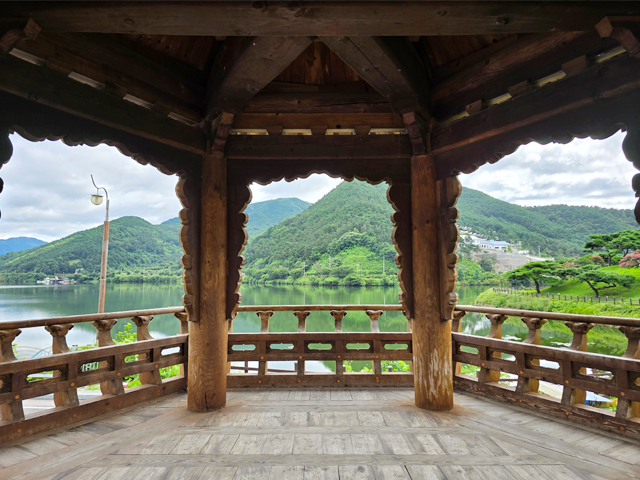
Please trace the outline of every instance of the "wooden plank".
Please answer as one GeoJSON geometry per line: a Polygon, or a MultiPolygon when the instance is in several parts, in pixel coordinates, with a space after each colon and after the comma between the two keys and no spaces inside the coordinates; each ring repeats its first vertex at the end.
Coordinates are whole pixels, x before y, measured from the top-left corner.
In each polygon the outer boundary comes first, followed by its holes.
{"type": "Polygon", "coordinates": [[[194,153],[203,154],[207,142],[204,133],[198,129],[169,118],[162,118],[154,112],[87,85],[82,84],[60,74],[13,57],[9,56],[0,59],[0,90],[46,105],[97,123],[140,136],[159,143],[194,153]]]}
{"type": "Polygon", "coordinates": [[[207,88],[207,104],[205,110],[206,117],[211,119],[223,111],[234,113],[240,113],[248,100],[270,82],[303,52],[312,41],[310,37],[297,36],[240,37],[234,36],[226,39],[212,67],[207,88]]]}
{"type": "Polygon", "coordinates": [[[637,65],[629,59],[621,58],[596,65],[579,74],[565,78],[446,126],[435,128],[431,136],[431,144],[438,161],[438,178],[446,178],[454,172],[470,172],[488,161],[494,162],[502,156],[513,152],[519,145],[533,141],[547,142],[556,139],[565,143],[574,137],[567,132],[604,139],[612,133],[612,125],[625,121],[637,109],[640,85],[637,73],[637,65]]]}
{"type": "Polygon", "coordinates": [[[367,125],[372,128],[393,128],[404,129],[404,123],[398,115],[390,113],[290,113],[241,113],[234,121],[234,129],[267,129],[272,126],[280,126],[286,129],[309,129],[315,125],[323,125],[330,129],[352,129],[358,126],[367,125]]]}
{"type": "Polygon", "coordinates": [[[307,455],[312,454],[316,455],[324,453],[323,452],[322,434],[295,434],[294,439],[294,443],[292,453],[294,455],[300,455],[302,454],[307,455]]]}
{"type": "Polygon", "coordinates": [[[411,146],[408,138],[404,135],[385,135],[351,136],[336,135],[330,136],[258,136],[236,135],[229,138],[227,144],[226,155],[229,160],[244,160],[248,159],[265,160],[304,159],[325,160],[340,159],[344,160],[355,159],[383,159],[387,160],[396,159],[408,159],[411,155],[411,146]]]}
{"type": "Polygon", "coordinates": [[[459,112],[463,106],[481,99],[486,102],[500,95],[507,93],[508,88],[526,80],[537,80],[560,71],[562,64],[586,54],[593,55],[614,47],[614,41],[603,42],[595,31],[584,32],[574,31],[520,36],[516,42],[460,72],[434,87],[433,91],[434,115],[438,118],[446,118],[459,112]]]}
{"type": "Polygon", "coordinates": [[[305,466],[304,475],[304,480],[339,480],[339,474],[337,466],[305,466]]]}
{"type": "Polygon", "coordinates": [[[248,101],[243,110],[245,114],[272,114],[276,112],[289,115],[297,114],[318,115],[323,114],[327,115],[374,114],[388,114],[393,115],[391,106],[385,97],[374,91],[368,92],[353,92],[327,91],[290,93],[286,92],[269,92],[263,90],[248,101]]]}
{"type": "Polygon", "coordinates": [[[429,86],[426,72],[412,43],[403,37],[393,37],[389,38],[360,36],[354,37],[339,37],[321,36],[320,39],[364,80],[387,99],[396,113],[402,113],[419,110],[429,111],[429,86]]]}
{"type": "Polygon", "coordinates": [[[192,3],[177,5],[162,3],[124,5],[114,2],[95,3],[87,2],[78,4],[64,2],[54,5],[12,5],[4,7],[6,21],[31,18],[45,30],[134,34],[225,36],[244,35],[340,35],[381,36],[460,35],[477,35],[528,32],[573,31],[589,30],[605,16],[637,14],[639,10],[627,2],[594,1],[583,4],[568,2],[555,2],[542,8],[525,1],[504,3],[499,1],[488,1],[475,4],[463,4],[453,1],[440,1],[436,3],[405,2],[376,2],[375,8],[367,4],[335,2],[310,2],[290,6],[286,4],[264,5],[246,2],[192,3]]]}

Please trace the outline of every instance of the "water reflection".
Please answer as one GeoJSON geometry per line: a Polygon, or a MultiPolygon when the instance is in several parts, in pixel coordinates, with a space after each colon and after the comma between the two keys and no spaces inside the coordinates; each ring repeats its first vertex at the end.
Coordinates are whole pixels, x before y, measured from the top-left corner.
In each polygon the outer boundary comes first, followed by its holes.
{"type": "MultiPolygon", "coordinates": [[[[0,322],[10,320],[21,320],[94,313],[97,307],[98,285],[69,285],[65,286],[22,286],[0,287],[0,322]]],[[[371,304],[398,304],[398,287],[369,287],[363,288],[341,287],[275,286],[268,287],[251,285],[242,285],[243,305],[371,304]]],[[[180,305],[183,289],[181,285],[110,284],[107,288],[105,311],[119,311],[173,306],[180,305]]],[[[627,343],[623,334],[616,329],[607,327],[596,327],[589,333],[589,351],[619,356],[623,354],[627,343]]],[[[564,323],[550,321],[542,330],[542,345],[565,346],[571,343],[571,333],[564,323]]],[[[17,345],[44,348],[51,346],[51,336],[42,328],[25,328],[16,340],[17,345]]],[[[179,333],[179,322],[171,314],[155,317],[150,326],[151,334],[158,338],[179,333]]],[[[469,313],[462,319],[462,332],[482,336],[488,335],[490,324],[483,314],[469,313]]],[[[271,332],[297,332],[297,318],[290,312],[275,312],[269,323],[271,332]]],[[[77,324],[68,334],[68,345],[85,345],[95,342],[95,330],[91,324],[77,324]]],[[[329,312],[312,312],[307,319],[307,331],[334,331],[334,321],[329,312]]],[[[407,331],[407,322],[401,312],[384,312],[379,322],[381,331],[407,331]]],[[[364,312],[348,312],[343,321],[343,331],[370,331],[370,320],[364,312]]],[[[260,321],[255,313],[245,312],[238,315],[234,321],[234,332],[260,332],[260,321]]],[[[521,341],[527,337],[527,327],[517,318],[509,318],[503,326],[503,338],[521,341]]],[[[459,287],[460,304],[473,304],[476,298],[487,287],[459,287]]],[[[120,320],[114,328],[114,334],[123,330],[126,320],[120,320]]]]}

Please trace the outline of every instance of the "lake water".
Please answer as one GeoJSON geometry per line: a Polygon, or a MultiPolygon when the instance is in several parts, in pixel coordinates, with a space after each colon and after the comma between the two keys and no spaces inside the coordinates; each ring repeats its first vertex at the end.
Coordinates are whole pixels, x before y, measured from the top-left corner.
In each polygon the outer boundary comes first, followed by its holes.
{"type": "MultiPolygon", "coordinates": [[[[0,286],[0,321],[22,320],[93,313],[97,310],[98,285],[32,286],[0,286]]],[[[398,287],[350,287],[264,286],[244,285],[241,289],[244,305],[363,304],[398,304],[398,287]]],[[[105,311],[117,311],[156,308],[180,305],[183,288],[179,285],[107,284],[105,311]]],[[[589,351],[622,356],[626,347],[626,338],[614,328],[596,327],[590,334],[589,351]]],[[[21,356],[27,358],[51,346],[51,336],[41,327],[24,329],[16,340],[21,356]]],[[[571,344],[571,332],[560,322],[551,322],[542,329],[542,344],[561,346],[571,344]]],[[[179,321],[170,314],[155,317],[149,326],[152,334],[156,338],[177,334],[179,330],[179,321]]],[[[95,343],[95,329],[90,323],[76,324],[67,337],[68,346],[95,343]]],[[[484,336],[490,331],[490,322],[482,314],[467,314],[462,321],[463,332],[484,336]]],[[[278,332],[297,331],[297,320],[291,312],[276,312],[270,320],[270,331],[278,332]]],[[[307,331],[333,331],[334,321],[328,312],[312,312],[307,319],[307,331]]],[[[234,321],[234,333],[260,332],[260,321],[255,313],[240,313],[234,321]]],[[[349,312],[343,321],[343,331],[370,331],[370,320],[364,312],[349,312]]],[[[407,331],[407,322],[401,312],[386,312],[379,321],[381,331],[407,331]]],[[[503,326],[503,338],[523,341],[528,330],[518,318],[507,320],[503,326]]],[[[459,287],[460,304],[473,304],[477,296],[489,287],[459,287]]],[[[114,328],[113,333],[122,331],[127,320],[122,319],[114,328]]]]}

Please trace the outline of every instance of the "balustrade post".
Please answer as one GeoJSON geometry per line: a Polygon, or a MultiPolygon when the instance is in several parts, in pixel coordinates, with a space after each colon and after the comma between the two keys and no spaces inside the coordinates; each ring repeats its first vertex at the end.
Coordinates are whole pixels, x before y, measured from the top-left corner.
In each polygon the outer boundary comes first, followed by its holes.
{"type": "Polygon", "coordinates": [[[298,321],[298,333],[302,333],[306,331],[306,319],[309,315],[311,311],[293,311],[294,315],[297,317],[298,321]]]}
{"type": "MultiPolygon", "coordinates": [[[[26,379],[21,373],[13,373],[9,377],[11,383],[10,390],[13,394],[14,402],[0,405],[1,419],[2,421],[16,422],[24,420],[24,412],[20,393],[22,386],[26,379]]],[[[9,330],[0,330],[0,363],[5,363],[17,361],[13,351],[13,342],[17,336],[21,334],[21,329],[13,329],[9,330]]]]}
{"type": "Polygon", "coordinates": [[[272,316],[274,312],[272,311],[257,311],[256,313],[259,318],[260,318],[261,322],[261,328],[260,333],[268,333],[269,331],[269,320],[271,316],[272,316]]]}
{"type": "MultiPolygon", "coordinates": [[[[587,333],[593,328],[594,324],[579,322],[565,322],[565,325],[572,331],[573,335],[572,344],[567,348],[570,350],[587,352],[587,333]]],[[[586,400],[586,391],[573,388],[568,385],[563,386],[562,404],[584,404],[586,400]]],[[[573,375],[570,361],[562,362],[562,372],[565,379],[570,380],[573,375]]],[[[586,370],[584,367],[580,369],[580,373],[585,374],[586,370]]]]}
{"type": "MultiPolygon", "coordinates": [[[[541,345],[541,327],[547,323],[547,319],[523,317],[521,320],[527,325],[529,331],[527,337],[522,343],[536,345],[541,345]]],[[[519,376],[516,388],[516,392],[521,393],[537,393],[539,389],[539,380],[526,378],[522,376],[519,376]]],[[[525,354],[520,354],[515,357],[521,372],[526,369],[525,354]]],[[[532,365],[540,365],[539,359],[533,359],[531,362],[532,365]]]]}
{"type": "MultiPolygon", "coordinates": [[[[491,321],[491,329],[486,338],[501,339],[502,337],[502,325],[508,317],[506,315],[494,314],[487,314],[486,317],[491,321]]],[[[481,367],[478,377],[478,381],[482,383],[487,383],[492,382],[496,383],[500,381],[500,371],[496,371],[481,367]]],[[[486,353],[488,349],[480,349],[481,359],[490,361],[490,358],[482,358],[482,356],[487,357],[486,353]]],[[[495,352],[493,354],[493,358],[501,358],[501,353],[495,352]]]]}
{"type": "MultiPolygon", "coordinates": [[[[189,329],[188,314],[185,310],[185,312],[180,312],[173,314],[180,322],[180,334],[189,334],[189,329]]],[[[180,364],[180,375],[187,379],[188,375],[188,363],[183,363],[185,364],[180,364]]]]}
{"type": "MultiPolygon", "coordinates": [[[[91,322],[97,330],[97,335],[98,347],[114,346],[115,344],[111,335],[111,331],[113,327],[118,321],[114,319],[107,320],[98,320],[91,322]]],[[[114,364],[113,368],[116,372],[118,378],[113,380],[108,380],[100,383],[100,388],[103,395],[112,394],[117,395],[124,394],[124,389],[120,372],[121,364],[114,364]]],[[[110,366],[108,361],[104,361],[99,363],[101,368],[110,366]]],[[[120,356],[115,356],[115,362],[120,362],[120,356]]]]}
{"type": "MultiPolygon", "coordinates": [[[[137,341],[153,340],[153,339],[148,330],[149,323],[154,319],[153,315],[148,315],[146,316],[136,316],[131,318],[137,327],[137,341]]],[[[139,374],[139,380],[142,385],[160,385],[162,381],[158,366],[156,364],[153,371],[145,372],[139,374]]],[[[138,354],[138,361],[149,360],[149,363],[159,362],[161,349],[153,349],[150,355],[145,353],[138,354]]]]}
{"type": "MultiPolygon", "coordinates": [[[[454,310],[453,315],[452,326],[451,328],[452,332],[461,332],[461,319],[465,316],[467,312],[458,310],[454,310]]],[[[461,374],[461,363],[455,361],[454,366],[454,374],[461,374]]]]}
{"type": "Polygon", "coordinates": [[[382,310],[375,310],[377,311],[370,310],[366,310],[366,313],[370,319],[371,323],[371,332],[380,332],[379,325],[379,320],[380,316],[384,313],[382,310]]]}
{"type": "MultiPolygon", "coordinates": [[[[70,352],[66,340],[66,334],[75,326],[72,324],[57,324],[44,327],[52,336],[52,353],[56,355],[70,352]]],[[[70,388],[68,391],[56,392],[53,394],[54,398],[54,403],[56,407],[74,407],[79,405],[77,392],[77,388],[70,388]]],[[[66,372],[66,380],[70,381],[77,379],[78,369],[76,363],[74,368],[70,363],[66,372]]],[[[53,378],[63,376],[63,372],[59,370],[53,370],[53,378]]],[[[74,387],[75,382],[71,382],[71,386],[74,387]]]]}
{"type": "Polygon", "coordinates": [[[343,318],[347,315],[347,311],[341,310],[331,310],[330,313],[333,317],[335,321],[335,332],[342,332],[342,322],[343,318]]]}
{"type": "MultiPolygon", "coordinates": [[[[636,327],[620,326],[619,330],[624,333],[628,341],[628,345],[623,358],[634,359],[640,359],[640,328],[636,327]]],[[[640,402],[630,401],[619,395],[616,413],[616,417],[625,419],[635,417],[640,417],[640,402]]],[[[627,370],[615,371],[615,376],[618,388],[629,388],[629,374],[627,370]]]]}

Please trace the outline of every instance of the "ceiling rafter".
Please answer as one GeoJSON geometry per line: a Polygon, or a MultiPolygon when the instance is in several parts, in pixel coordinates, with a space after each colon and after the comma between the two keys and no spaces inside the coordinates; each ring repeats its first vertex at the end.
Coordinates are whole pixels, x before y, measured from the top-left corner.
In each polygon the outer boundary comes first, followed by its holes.
{"type": "Polygon", "coordinates": [[[270,36],[268,37],[230,37],[226,39],[212,67],[207,86],[207,99],[205,117],[210,120],[223,111],[234,113],[241,113],[245,104],[294,61],[306,48],[313,40],[309,37],[290,37],[270,36]]]}
{"type": "Polygon", "coordinates": [[[406,112],[419,110],[423,112],[429,112],[429,91],[428,76],[419,56],[410,41],[403,37],[335,37],[323,36],[319,38],[364,80],[387,99],[396,113],[401,114],[406,112]]]}

